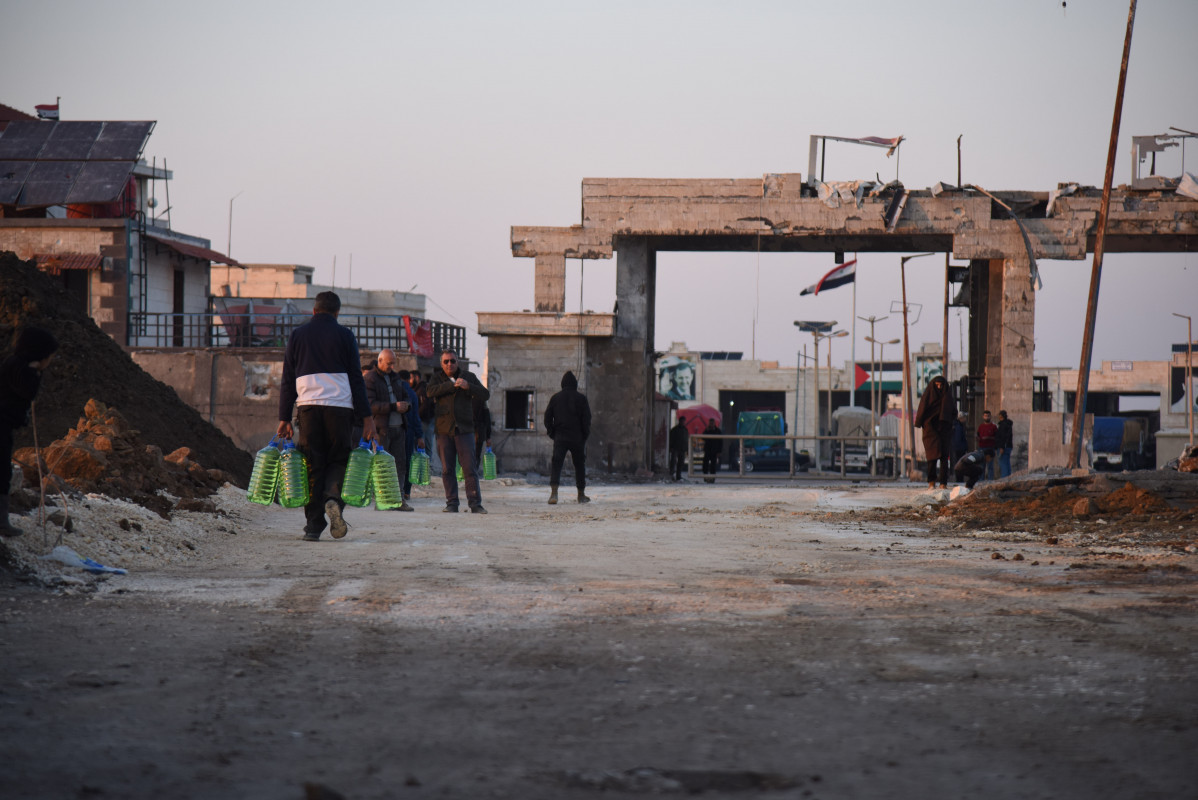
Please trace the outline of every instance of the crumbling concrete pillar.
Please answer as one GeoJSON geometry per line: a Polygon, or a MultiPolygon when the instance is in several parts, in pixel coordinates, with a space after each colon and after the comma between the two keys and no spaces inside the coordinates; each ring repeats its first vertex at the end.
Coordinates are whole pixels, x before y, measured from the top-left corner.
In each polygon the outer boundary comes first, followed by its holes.
{"type": "Polygon", "coordinates": [[[566,274],[564,254],[543,254],[535,256],[535,286],[534,290],[535,308],[537,312],[565,313],[566,274]]]}
{"type": "MultiPolygon", "coordinates": [[[[1006,410],[1014,425],[1013,469],[1026,465],[1026,453],[1032,408],[1032,379],[1034,359],[1034,323],[1035,297],[1030,281],[1030,267],[1026,254],[1021,253],[1011,258],[973,261],[977,291],[972,295],[971,345],[979,350],[970,354],[971,374],[981,365],[985,379],[983,407],[991,411],[996,421],[998,410],[1006,410]]],[[[976,409],[971,424],[980,421],[980,409],[976,409]]]]}
{"type": "Polygon", "coordinates": [[[591,455],[596,468],[628,473],[647,470],[652,462],[652,435],[654,304],[656,273],[656,253],[645,239],[620,239],[616,244],[617,271],[615,336],[609,338],[589,340],[587,349],[589,392],[593,413],[592,440],[599,444],[600,451],[591,455]]]}

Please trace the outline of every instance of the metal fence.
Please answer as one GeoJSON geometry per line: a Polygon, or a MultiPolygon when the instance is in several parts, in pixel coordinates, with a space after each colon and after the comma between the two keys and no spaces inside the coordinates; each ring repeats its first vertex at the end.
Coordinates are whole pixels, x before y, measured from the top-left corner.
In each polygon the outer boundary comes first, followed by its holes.
{"type": "MultiPolygon", "coordinates": [[[[770,467],[775,472],[784,472],[789,479],[801,473],[822,477],[834,476],[860,478],[865,476],[898,479],[901,465],[894,457],[898,444],[898,437],[849,435],[841,436],[764,435],[757,433],[753,434],[690,435],[691,456],[688,460],[688,477],[701,477],[702,454],[702,440],[706,438],[735,441],[736,474],[741,477],[749,475],[760,478],[761,469],[745,465],[754,456],[740,457],[745,450],[744,441],[766,439],[783,443],[776,448],[784,451],[783,459],[789,461],[786,466],[770,467]],[[799,449],[798,442],[814,442],[815,454],[799,449]]],[[[729,475],[731,470],[716,475],[729,475]]]]}
{"type": "MultiPolygon", "coordinates": [[[[218,313],[167,313],[133,312],[130,316],[128,345],[138,347],[171,348],[283,348],[293,330],[311,319],[311,314],[272,313],[222,314],[218,313]]],[[[338,321],[352,330],[361,349],[370,350],[389,348],[401,353],[411,352],[408,334],[401,315],[343,315],[338,316],[338,321]]],[[[428,321],[431,329],[431,356],[435,357],[441,350],[450,349],[464,357],[466,343],[465,328],[436,321],[428,321]]],[[[414,329],[426,320],[411,318],[414,329]]]]}

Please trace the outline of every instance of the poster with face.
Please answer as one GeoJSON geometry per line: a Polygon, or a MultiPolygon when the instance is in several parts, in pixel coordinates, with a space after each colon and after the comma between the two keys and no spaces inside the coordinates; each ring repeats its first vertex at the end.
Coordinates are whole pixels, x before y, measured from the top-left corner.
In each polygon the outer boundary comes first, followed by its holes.
{"type": "Polygon", "coordinates": [[[695,378],[696,368],[694,362],[688,359],[676,356],[667,356],[657,361],[658,392],[668,398],[676,400],[695,400],[695,378]]]}
{"type": "Polygon", "coordinates": [[[1187,414],[1186,402],[1188,397],[1194,409],[1194,413],[1198,415],[1198,406],[1195,389],[1198,384],[1198,369],[1193,369],[1191,384],[1188,391],[1185,385],[1185,367],[1172,366],[1170,372],[1170,396],[1169,409],[1171,413],[1180,414],[1187,414]]]}

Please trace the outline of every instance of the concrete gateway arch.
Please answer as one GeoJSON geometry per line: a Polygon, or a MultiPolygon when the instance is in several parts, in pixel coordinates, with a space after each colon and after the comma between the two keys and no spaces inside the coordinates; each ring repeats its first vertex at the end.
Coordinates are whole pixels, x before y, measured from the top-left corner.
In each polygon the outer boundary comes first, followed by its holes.
{"type": "MultiPolygon", "coordinates": [[[[479,313],[479,332],[488,337],[493,412],[498,429],[524,413],[537,435],[510,441],[505,462],[512,468],[543,468],[549,457],[549,440],[539,429],[539,415],[565,369],[574,369],[596,412],[590,450],[592,464],[621,472],[639,472],[651,467],[654,435],[654,315],[657,253],[661,251],[704,251],[948,253],[969,265],[966,278],[970,313],[970,374],[985,376],[985,405],[1006,408],[1017,423],[1016,438],[1025,440],[1031,411],[1035,297],[1033,275],[1036,259],[1083,260],[1093,248],[1102,191],[1069,184],[1051,192],[998,191],[940,186],[912,192],[897,184],[853,183],[805,185],[799,174],[787,173],[752,179],[583,179],[581,224],[565,227],[512,227],[512,255],[535,260],[535,308],[521,312],[479,313]],[[616,308],[613,313],[565,313],[565,259],[607,259],[616,256],[616,308]]],[[[1167,189],[1136,190],[1120,187],[1113,191],[1105,245],[1106,252],[1180,252],[1198,248],[1198,201],[1167,189]]]]}

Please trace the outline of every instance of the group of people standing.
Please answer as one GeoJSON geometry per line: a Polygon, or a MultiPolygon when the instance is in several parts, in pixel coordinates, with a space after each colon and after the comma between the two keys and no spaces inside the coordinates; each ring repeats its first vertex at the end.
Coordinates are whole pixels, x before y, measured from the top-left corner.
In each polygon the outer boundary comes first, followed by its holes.
{"type": "Polygon", "coordinates": [[[914,420],[915,427],[921,428],[926,460],[929,488],[936,488],[938,478],[940,488],[947,488],[950,464],[957,481],[963,481],[970,490],[980,478],[994,479],[996,460],[1000,478],[1011,475],[1010,457],[1013,446],[1013,424],[1005,410],[1000,410],[998,424],[992,422],[990,410],[986,410],[976,432],[977,446],[973,451],[969,449],[966,426],[967,415],[959,412],[956,402],[945,378],[939,374],[933,378],[922,396],[914,420]]]}
{"type": "Polygon", "coordinates": [[[435,439],[448,513],[460,510],[455,464],[461,465],[469,507],[474,513],[485,513],[479,485],[475,436],[475,404],[485,405],[490,393],[478,378],[459,364],[456,353],[445,351],[440,356],[440,368],[425,385],[418,372],[397,371],[394,351],[384,350],[367,364],[360,364],[357,342],[351,330],[337,322],[341,304],[337,294],[328,290],[316,296],[311,320],[293,330],[285,350],[279,408],[278,436],[295,441],[309,465],[310,499],[305,509],[304,541],[317,541],[327,526],[334,539],[344,537],[349,529],[343,517],[342,483],[355,438],[384,447],[394,458],[403,485],[404,501],[398,510],[411,512],[408,462],[412,453],[423,446],[430,433],[435,439]]]}

